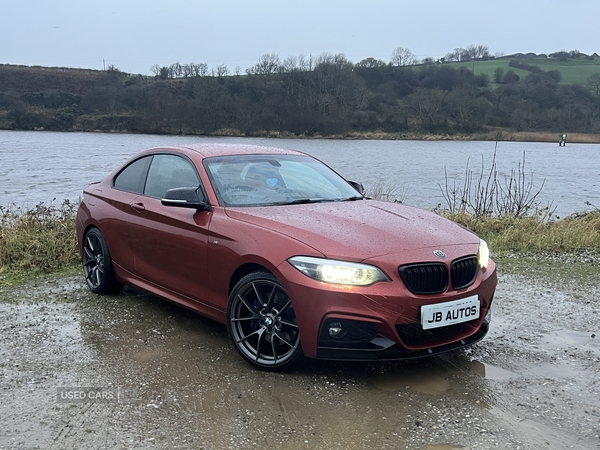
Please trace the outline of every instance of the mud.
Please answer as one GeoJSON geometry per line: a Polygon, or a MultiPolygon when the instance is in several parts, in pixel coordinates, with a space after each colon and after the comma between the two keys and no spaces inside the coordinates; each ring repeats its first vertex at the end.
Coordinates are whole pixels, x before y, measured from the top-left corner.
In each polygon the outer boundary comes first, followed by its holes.
{"type": "Polygon", "coordinates": [[[88,291],[79,276],[51,277],[30,282],[17,288],[0,287],[0,449],[223,449],[227,448],[328,449],[370,448],[393,449],[600,449],[600,266],[595,258],[574,261],[507,258],[500,262],[500,283],[495,299],[491,331],[484,341],[470,348],[432,358],[390,363],[339,363],[310,361],[291,373],[279,374],[256,371],[239,358],[229,340],[224,326],[131,288],[116,296],[97,296],[88,291]],[[83,400],[68,397],[72,392],[86,392],[83,400]]]}

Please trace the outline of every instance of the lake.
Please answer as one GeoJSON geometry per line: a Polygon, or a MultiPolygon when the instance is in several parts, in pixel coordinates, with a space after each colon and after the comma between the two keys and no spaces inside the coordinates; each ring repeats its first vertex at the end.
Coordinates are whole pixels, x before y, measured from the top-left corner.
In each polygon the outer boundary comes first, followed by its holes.
{"type": "Polygon", "coordinates": [[[84,133],[0,131],[0,206],[15,205],[28,208],[42,202],[59,204],[66,199],[77,201],[84,187],[91,182],[101,180],[125,160],[140,150],[160,145],[216,142],[225,143],[230,142],[283,147],[303,151],[322,160],[348,179],[362,181],[368,192],[379,182],[395,189],[398,198],[410,205],[431,209],[438,205],[447,206],[440,187],[445,185],[445,172],[451,182],[462,187],[467,166],[472,169],[476,180],[483,164],[486,177],[491,165],[495,150],[498,176],[502,181],[524,163],[526,181],[533,180],[533,193],[544,184],[538,200],[541,207],[552,205],[557,216],[563,217],[572,213],[592,209],[586,202],[600,208],[600,144],[570,144],[560,148],[557,143],[536,143],[502,142],[490,142],[468,141],[356,140],[244,138],[84,133]]]}

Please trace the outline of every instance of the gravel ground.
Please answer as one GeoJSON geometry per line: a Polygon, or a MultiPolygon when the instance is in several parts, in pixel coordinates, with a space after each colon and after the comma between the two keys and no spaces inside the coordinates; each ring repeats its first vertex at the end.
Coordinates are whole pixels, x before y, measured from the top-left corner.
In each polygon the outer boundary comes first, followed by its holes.
{"type": "Polygon", "coordinates": [[[97,296],[88,291],[80,276],[55,276],[35,280],[18,287],[0,287],[0,449],[235,449],[239,448],[318,449],[380,448],[385,449],[600,449],[600,265],[596,256],[583,254],[576,257],[519,257],[507,254],[499,260],[500,281],[493,308],[492,328],[485,340],[470,348],[432,358],[392,363],[341,363],[309,361],[291,373],[282,374],[258,372],[242,361],[231,345],[224,326],[131,288],[116,296],[97,296]]]}

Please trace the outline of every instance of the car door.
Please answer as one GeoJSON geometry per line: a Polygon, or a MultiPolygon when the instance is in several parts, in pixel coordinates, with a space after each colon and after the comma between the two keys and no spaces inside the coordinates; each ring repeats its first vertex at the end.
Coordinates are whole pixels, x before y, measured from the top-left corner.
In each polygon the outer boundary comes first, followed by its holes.
{"type": "Polygon", "coordinates": [[[145,156],[127,164],[113,179],[110,188],[101,193],[102,202],[95,206],[106,209],[102,216],[109,218],[101,221],[99,226],[106,239],[113,263],[131,274],[135,272],[133,241],[134,234],[130,224],[131,215],[136,213],[131,206],[132,202],[143,193],[147,172],[153,156],[145,156]]]}
{"type": "Polygon", "coordinates": [[[206,259],[208,228],[211,217],[211,211],[198,211],[194,209],[162,206],[160,199],[164,197],[167,190],[180,187],[199,187],[200,183],[198,175],[192,162],[182,156],[173,154],[155,154],[150,165],[143,195],[137,197],[132,201],[131,208],[136,212],[130,216],[132,231],[136,275],[149,283],[172,292],[204,303],[206,298],[206,289],[207,267],[206,259]]]}

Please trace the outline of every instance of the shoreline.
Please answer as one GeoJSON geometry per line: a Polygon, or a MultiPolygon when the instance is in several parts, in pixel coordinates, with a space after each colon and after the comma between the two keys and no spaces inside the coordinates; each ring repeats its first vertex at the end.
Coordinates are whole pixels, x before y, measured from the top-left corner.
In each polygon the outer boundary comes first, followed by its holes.
{"type": "MultiPolygon", "coordinates": [[[[332,135],[324,135],[316,134],[311,136],[301,135],[296,135],[292,133],[267,131],[248,135],[237,130],[223,129],[205,135],[210,136],[245,137],[261,137],[295,139],[326,139],[355,140],[410,140],[433,141],[453,140],[468,141],[500,141],[556,143],[558,145],[560,133],[540,131],[534,132],[499,130],[480,132],[469,134],[431,134],[403,132],[393,133],[375,131],[371,132],[354,132],[332,135]]],[[[582,133],[567,133],[566,143],[600,144],[600,134],[582,133]]]]}
{"type": "MultiPolygon", "coordinates": [[[[329,135],[324,135],[317,133],[310,135],[303,134],[299,135],[289,132],[271,131],[263,130],[251,133],[245,133],[237,129],[223,128],[210,133],[194,133],[190,132],[178,133],[142,133],[120,130],[81,129],[63,130],[47,130],[43,129],[27,130],[19,130],[0,128],[3,131],[20,131],[69,132],[120,134],[170,135],[224,137],[236,137],[286,139],[321,139],[358,140],[401,140],[434,141],[454,140],[461,141],[490,141],[535,142],[554,143],[558,145],[560,132],[543,131],[513,131],[505,129],[500,129],[464,134],[438,134],[430,133],[398,132],[394,133],[378,131],[366,132],[352,132],[329,135]]],[[[591,144],[600,144],[600,133],[567,133],[566,143],[591,144]]]]}

